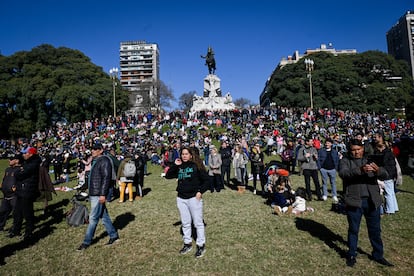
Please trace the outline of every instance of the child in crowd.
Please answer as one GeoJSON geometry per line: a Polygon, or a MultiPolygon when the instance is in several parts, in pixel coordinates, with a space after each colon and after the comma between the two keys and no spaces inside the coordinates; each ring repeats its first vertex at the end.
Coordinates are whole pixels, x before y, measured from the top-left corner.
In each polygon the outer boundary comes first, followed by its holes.
{"type": "Polygon", "coordinates": [[[292,204],[291,195],[291,191],[289,191],[288,184],[288,178],[286,177],[280,177],[277,182],[276,189],[276,191],[274,191],[273,201],[270,206],[274,209],[274,213],[280,216],[284,213],[290,214],[292,210],[291,202],[292,204]]]}
{"type": "Polygon", "coordinates": [[[302,187],[300,187],[296,190],[295,195],[295,200],[292,205],[292,214],[297,215],[299,215],[306,211],[312,212],[315,210],[311,207],[306,207],[306,190],[302,187]]]}

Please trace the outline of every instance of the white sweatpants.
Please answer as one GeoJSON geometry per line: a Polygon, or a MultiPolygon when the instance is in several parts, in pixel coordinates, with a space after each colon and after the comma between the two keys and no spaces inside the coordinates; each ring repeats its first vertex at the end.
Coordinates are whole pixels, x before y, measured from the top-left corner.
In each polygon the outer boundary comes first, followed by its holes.
{"type": "Polygon", "coordinates": [[[191,224],[193,223],[196,230],[197,235],[196,244],[199,246],[203,246],[205,243],[205,230],[203,218],[203,199],[199,200],[194,197],[187,199],[183,199],[177,196],[177,206],[180,213],[181,220],[183,233],[183,241],[186,245],[192,243],[192,231],[191,224]]]}

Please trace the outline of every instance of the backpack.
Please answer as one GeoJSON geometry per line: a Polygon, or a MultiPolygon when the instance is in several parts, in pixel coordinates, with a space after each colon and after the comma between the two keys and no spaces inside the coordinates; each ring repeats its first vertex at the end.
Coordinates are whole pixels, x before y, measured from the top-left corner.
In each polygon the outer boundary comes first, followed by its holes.
{"type": "Polygon", "coordinates": [[[71,209],[66,213],[66,220],[68,224],[68,225],[76,227],[84,224],[88,224],[89,222],[89,214],[88,210],[86,206],[82,204],[74,198],[72,201],[73,205],[71,209]]]}
{"type": "Polygon", "coordinates": [[[130,178],[134,177],[136,173],[136,169],[135,162],[131,160],[130,160],[126,162],[123,169],[123,173],[125,177],[130,178]]]}

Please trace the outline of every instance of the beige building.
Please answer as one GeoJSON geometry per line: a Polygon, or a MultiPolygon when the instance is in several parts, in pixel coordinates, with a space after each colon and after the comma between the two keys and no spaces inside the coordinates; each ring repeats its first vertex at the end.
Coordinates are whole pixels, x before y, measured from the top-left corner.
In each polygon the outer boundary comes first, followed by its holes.
{"type": "Polygon", "coordinates": [[[388,52],[392,56],[397,59],[407,61],[411,71],[412,75],[414,79],[414,11],[407,11],[406,14],[401,17],[396,24],[392,26],[390,30],[386,33],[388,52]]]}
{"type": "Polygon", "coordinates": [[[159,49],[157,44],[144,41],[129,41],[120,43],[120,81],[123,88],[130,91],[129,102],[129,111],[132,113],[155,111],[159,110],[160,106],[159,83],[159,49]]]}

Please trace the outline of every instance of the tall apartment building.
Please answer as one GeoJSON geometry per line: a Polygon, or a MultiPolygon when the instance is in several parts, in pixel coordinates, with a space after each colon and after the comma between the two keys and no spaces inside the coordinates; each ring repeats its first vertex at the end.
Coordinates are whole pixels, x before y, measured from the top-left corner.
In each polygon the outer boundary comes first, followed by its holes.
{"type": "Polygon", "coordinates": [[[152,43],[148,43],[145,41],[129,41],[120,43],[120,81],[123,88],[130,91],[129,102],[129,111],[133,113],[153,111],[159,110],[160,106],[159,83],[159,50],[157,44],[152,43]]]}
{"type": "Polygon", "coordinates": [[[414,11],[407,11],[398,21],[386,34],[387,41],[388,53],[397,59],[404,60],[408,62],[413,78],[414,78],[414,11]]]}

